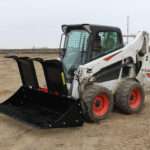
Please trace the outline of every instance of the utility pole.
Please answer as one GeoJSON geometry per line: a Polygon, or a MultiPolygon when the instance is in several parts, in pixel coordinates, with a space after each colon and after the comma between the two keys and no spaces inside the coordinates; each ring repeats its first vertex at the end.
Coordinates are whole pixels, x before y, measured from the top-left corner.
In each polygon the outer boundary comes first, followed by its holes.
{"type": "Polygon", "coordinates": [[[129,34],[130,30],[129,32],[130,22],[130,16],[127,16],[127,43],[129,43],[129,34]]]}

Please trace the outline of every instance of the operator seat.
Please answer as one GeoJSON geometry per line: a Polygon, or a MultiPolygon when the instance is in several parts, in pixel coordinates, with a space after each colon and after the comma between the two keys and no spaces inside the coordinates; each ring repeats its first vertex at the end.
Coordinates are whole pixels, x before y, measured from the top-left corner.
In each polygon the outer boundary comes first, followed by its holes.
{"type": "Polygon", "coordinates": [[[108,38],[104,41],[105,49],[107,50],[111,50],[115,48],[116,48],[115,42],[112,36],[108,36],[110,37],[108,38]]]}
{"type": "Polygon", "coordinates": [[[99,56],[102,50],[101,37],[98,35],[96,35],[93,45],[92,58],[97,58],[95,57],[99,56]]]}

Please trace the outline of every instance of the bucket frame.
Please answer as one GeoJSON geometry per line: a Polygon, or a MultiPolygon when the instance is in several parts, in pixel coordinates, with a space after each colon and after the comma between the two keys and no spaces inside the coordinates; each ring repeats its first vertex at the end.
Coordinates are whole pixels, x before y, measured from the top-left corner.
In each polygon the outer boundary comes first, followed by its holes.
{"type": "MultiPolygon", "coordinates": [[[[82,109],[81,105],[80,100],[76,100],[63,94],[64,95],[54,95],[48,91],[47,93],[43,92],[44,91],[39,90],[39,86],[33,62],[33,60],[27,57],[20,57],[14,56],[8,58],[13,58],[17,62],[23,85],[19,88],[17,92],[7,100],[4,102],[0,104],[0,112],[16,119],[27,123],[40,128],[58,128],[77,127],[82,126],[84,122],[82,109]],[[30,76],[29,78],[26,76],[30,76]]],[[[52,64],[50,63],[48,62],[48,64],[52,64]]],[[[48,82],[47,85],[49,84],[48,82]]]]}

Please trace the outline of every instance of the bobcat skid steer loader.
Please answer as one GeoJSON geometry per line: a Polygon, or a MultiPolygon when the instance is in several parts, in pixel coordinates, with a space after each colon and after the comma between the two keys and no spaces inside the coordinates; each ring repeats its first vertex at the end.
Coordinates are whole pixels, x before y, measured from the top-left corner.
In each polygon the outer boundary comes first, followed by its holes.
{"type": "Polygon", "coordinates": [[[149,35],[145,32],[139,32],[134,40],[129,44],[125,46],[123,43],[123,37],[119,28],[113,27],[95,25],[85,24],[78,25],[63,25],[62,28],[63,32],[60,45],[62,46],[59,59],[53,60],[44,60],[40,58],[19,57],[15,56],[10,57],[17,61],[23,85],[12,97],[0,105],[0,112],[8,115],[20,120],[37,126],[43,128],[74,127],[83,125],[84,121],[93,122],[98,122],[107,117],[112,110],[114,106],[122,112],[126,114],[131,114],[140,112],[142,110],[144,102],[144,92],[143,88],[144,84],[149,84],[150,80],[150,63],[149,40],[149,35]],[[47,85],[46,88],[39,87],[33,61],[37,61],[42,64],[47,85]]]}

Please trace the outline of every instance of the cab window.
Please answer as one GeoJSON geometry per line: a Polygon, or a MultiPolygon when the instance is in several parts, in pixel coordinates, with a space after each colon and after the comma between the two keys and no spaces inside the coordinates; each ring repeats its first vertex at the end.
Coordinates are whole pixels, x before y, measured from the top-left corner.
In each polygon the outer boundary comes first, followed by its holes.
{"type": "Polygon", "coordinates": [[[121,46],[121,42],[119,38],[119,36],[117,32],[97,32],[95,36],[93,42],[92,54],[92,58],[94,58],[102,56],[107,54],[120,48],[121,46]]]}

